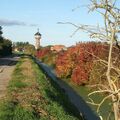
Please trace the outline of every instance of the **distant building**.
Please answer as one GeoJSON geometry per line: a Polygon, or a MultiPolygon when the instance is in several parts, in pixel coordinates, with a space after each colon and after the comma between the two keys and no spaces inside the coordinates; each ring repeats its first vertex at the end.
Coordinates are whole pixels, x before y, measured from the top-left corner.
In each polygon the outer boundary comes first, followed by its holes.
{"type": "Polygon", "coordinates": [[[40,43],[41,35],[39,32],[39,28],[37,33],[35,33],[34,37],[35,35],[35,41],[36,39],[35,44],[35,48],[37,51],[40,47],[40,43]]]}
{"type": "Polygon", "coordinates": [[[15,53],[16,52],[19,52],[18,48],[14,48],[15,53]]]}
{"type": "Polygon", "coordinates": [[[63,50],[68,50],[66,49],[68,48],[63,45],[55,45],[51,47],[51,51],[59,52],[63,50]]]}
{"type": "Polygon", "coordinates": [[[16,48],[18,47],[14,48],[14,51],[17,52],[24,52],[24,48],[16,48]]]}

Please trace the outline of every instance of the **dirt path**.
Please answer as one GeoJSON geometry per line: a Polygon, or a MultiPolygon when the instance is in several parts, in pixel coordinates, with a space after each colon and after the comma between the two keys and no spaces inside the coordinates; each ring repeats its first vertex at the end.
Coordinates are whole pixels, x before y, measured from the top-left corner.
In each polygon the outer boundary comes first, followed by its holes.
{"type": "Polygon", "coordinates": [[[15,67],[15,65],[18,59],[18,57],[8,57],[4,58],[0,58],[0,99],[4,98],[6,93],[6,88],[7,90],[8,83],[11,78],[12,73],[15,67]]]}

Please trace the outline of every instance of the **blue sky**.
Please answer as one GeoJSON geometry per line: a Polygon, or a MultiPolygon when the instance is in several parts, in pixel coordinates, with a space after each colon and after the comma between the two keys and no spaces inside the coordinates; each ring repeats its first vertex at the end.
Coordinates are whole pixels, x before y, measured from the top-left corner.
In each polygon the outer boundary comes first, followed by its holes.
{"type": "Polygon", "coordinates": [[[13,42],[18,41],[28,41],[33,44],[35,43],[34,36],[35,32],[37,32],[37,28],[39,28],[40,32],[42,35],[41,45],[43,46],[50,45],[59,44],[63,44],[67,46],[73,45],[77,42],[80,41],[84,41],[88,40],[88,38],[86,34],[82,32],[79,32],[71,38],[70,35],[74,32],[75,28],[73,26],[69,25],[57,24],[59,22],[72,22],[78,24],[78,23],[83,24],[89,24],[93,25],[98,23],[101,21],[101,17],[97,14],[93,13],[88,14],[88,10],[86,7],[82,7],[85,5],[89,4],[89,0],[0,0],[0,25],[2,25],[4,34],[3,35],[3,36],[12,40],[13,42]],[[76,8],[77,6],[83,6],[77,9],[73,12],[72,9],[76,8]]]}

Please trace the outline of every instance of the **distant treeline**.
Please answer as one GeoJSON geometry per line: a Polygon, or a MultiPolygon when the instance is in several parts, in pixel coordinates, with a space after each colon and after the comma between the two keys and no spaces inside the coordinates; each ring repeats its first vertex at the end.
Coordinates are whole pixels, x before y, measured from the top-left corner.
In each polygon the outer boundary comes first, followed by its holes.
{"type": "Polygon", "coordinates": [[[0,25],[0,58],[2,56],[6,56],[12,54],[12,42],[9,40],[2,37],[3,32],[2,31],[2,27],[0,25]]]}
{"type": "Polygon", "coordinates": [[[35,49],[34,45],[33,45],[28,42],[14,42],[13,45],[13,51],[17,52],[21,52],[25,54],[34,55],[35,53],[35,49]]]}

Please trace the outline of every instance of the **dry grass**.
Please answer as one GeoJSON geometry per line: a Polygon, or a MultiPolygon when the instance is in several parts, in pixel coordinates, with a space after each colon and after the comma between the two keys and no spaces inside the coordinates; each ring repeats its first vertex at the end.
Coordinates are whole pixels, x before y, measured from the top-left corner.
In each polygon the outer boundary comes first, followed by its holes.
{"type": "Polygon", "coordinates": [[[32,68],[31,60],[29,58],[25,58],[23,64],[21,65],[22,73],[25,77],[24,82],[28,83],[29,82],[35,82],[35,78],[33,69],[32,68]]]}
{"type": "Polygon", "coordinates": [[[68,102],[67,96],[66,96],[60,91],[52,86],[51,82],[47,80],[45,76],[39,68],[30,58],[25,57],[21,59],[21,60],[17,65],[15,70],[13,74],[13,77],[9,85],[9,95],[8,93],[6,104],[2,104],[0,107],[0,120],[41,120],[39,119],[46,120],[60,120],[58,119],[65,120],[78,120],[79,116],[81,118],[78,114],[73,113],[73,108],[72,108],[65,104],[69,103],[68,102]],[[63,102],[64,100],[64,104],[63,102]]]}
{"type": "Polygon", "coordinates": [[[32,63],[31,63],[32,61],[28,58],[24,58],[22,65],[21,63],[20,69],[22,69],[22,71],[21,71],[24,77],[22,80],[23,83],[27,84],[27,86],[16,90],[17,91],[14,91],[11,93],[13,101],[15,101],[22,107],[30,110],[34,110],[35,112],[41,116],[42,114],[42,116],[45,115],[45,116],[49,114],[44,110],[37,104],[35,104],[40,102],[41,104],[41,102],[47,104],[44,102],[46,102],[42,96],[42,95],[39,90],[40,88],[37,83],[36,80],[36,76],[35,78],[34,72],[32,68],[32,63]],[[33,103],[30,102],[33,101],[33,103]]]}

